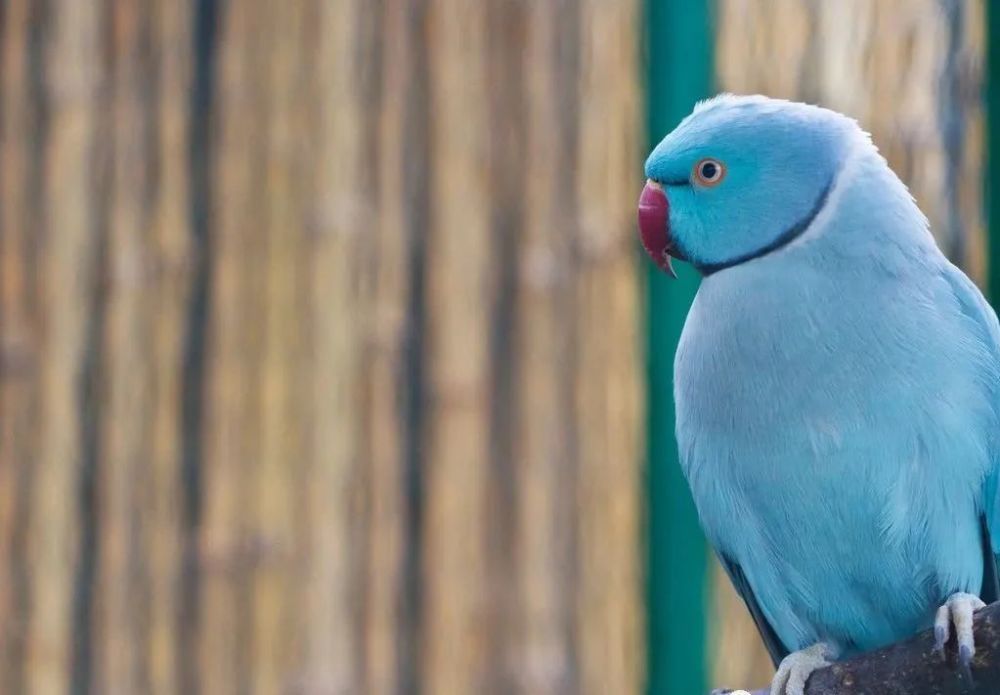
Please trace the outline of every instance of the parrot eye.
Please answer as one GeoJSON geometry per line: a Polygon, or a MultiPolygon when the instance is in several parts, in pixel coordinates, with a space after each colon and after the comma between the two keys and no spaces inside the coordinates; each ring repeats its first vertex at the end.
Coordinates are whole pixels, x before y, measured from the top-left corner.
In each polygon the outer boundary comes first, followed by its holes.
{"type": "Polygon", "coordinates": [[[720,161],[710,158],[706,158],[701,160],[695,165],[693,174],[695,181],[703,186],[713,187],[719,184],[725,176],[725,167],[720,161]]]}

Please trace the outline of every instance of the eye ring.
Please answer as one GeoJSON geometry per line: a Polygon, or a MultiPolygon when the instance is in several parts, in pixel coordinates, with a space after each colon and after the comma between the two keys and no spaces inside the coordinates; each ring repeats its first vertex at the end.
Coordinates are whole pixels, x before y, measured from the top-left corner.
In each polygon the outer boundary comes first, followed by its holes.
{"type": "Polygon", "coordinates": [[[696,183],[705,187],[712,187],[716,186],[722,182],[726,175],[726,169],[724,164],[720,161],[713,158],[703,158],[696,163],[693,169],[692,175],[696,183]]]}

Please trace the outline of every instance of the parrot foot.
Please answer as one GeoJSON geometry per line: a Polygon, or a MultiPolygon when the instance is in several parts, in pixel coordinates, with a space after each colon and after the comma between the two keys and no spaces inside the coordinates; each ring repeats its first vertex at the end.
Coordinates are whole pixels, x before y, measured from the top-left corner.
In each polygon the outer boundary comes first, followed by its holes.
{"type": "Polygon", "coordinates": [[[805,685],[812,672],[830,665],[832,659],[836,658],[838,651],[830,642],[820,642],[802,650],[791,653],[782,660],[772,681],[770,689],[770,695],[804,695],[805,685]]]}
{"type": "Polygon", "coordinates": [[[971,680],[970,664],[975,652],[973,629],[973,613],[986,605],[978,596],[966,593],[955,593],[948,598],[945,604],[939,607],[936,614],[934,627],[935,641],[934,650],[943,657],[945,645],[949,638],[952,623],[954,625],[958,650],[958,662],[965,676],[971,680]]]}

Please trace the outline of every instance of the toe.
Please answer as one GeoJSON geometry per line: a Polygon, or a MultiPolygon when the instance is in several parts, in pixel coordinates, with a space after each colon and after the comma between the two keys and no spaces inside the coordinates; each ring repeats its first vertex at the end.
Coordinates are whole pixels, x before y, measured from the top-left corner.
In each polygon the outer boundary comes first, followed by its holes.
{"type": "Polygon", "coordinates": [[[771,682],[769,695],[786,695],[785,687],[787,683],[790,669],[783,660],[771,682]]]}
{"type": "Polygon", "coordinates": [[[959,659],[958,657],[959,666],[963,674],[968,681],[972,681],[971,664],[972,658],[974,655],[974,648],[967,645],[961,645],[959,648],[959,659]]]}
{"type": "Polygon", "coordinates": [[[967,664],[975,654],[975,647],[973,629],[973,616],[974,612],[985,605],[978,597],[968,594],[957,594],[949,599],[946,605],[950,610],[951,621],[955,628],[960,660],[963,664],[967,664]]]}
{"type": "Polygon", "coordinates": [[[968,659],[971,659],[975,652],[972,612],[970,607],[964,607],[952,611],[952,616],[955,628],[960,658],[963,653],[968,654],[968,659]]]}
{"type": "Polygon", "coordinates": [[[935,619],[934,630],[935,642],[934,647],[934,651],[943,654],[945,645],[949,638],[951,618],[951,611],[947,603],[938,608],[935,619]]]}
{"type": "Polygon", "coordinates": [[[804,695],[805,686],[810,676],[814,671],[830,664],[829,658],[835,658],[837,651],[832,644],[818,643],[806,649],[790,654],[782,660],[771,684],[770,695],[804,695]]]}
{"type": "Polygon", "coordinates": [[[785,695],[804,695],[806,682],[811,674],[811,672],[793,671],[790,675],[788,682],[786,686],[785,695]]]}

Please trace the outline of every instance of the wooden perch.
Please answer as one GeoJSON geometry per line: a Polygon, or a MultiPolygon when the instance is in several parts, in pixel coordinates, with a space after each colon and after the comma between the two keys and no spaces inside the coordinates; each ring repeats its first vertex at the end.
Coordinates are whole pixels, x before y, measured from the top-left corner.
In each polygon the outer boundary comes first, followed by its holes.
{"type": "MultiPolygon", "coordinates": [[[[957,666],[954,639],[946,646],[946,660],[933,652],[933,630],[929,629],[908,640],[833,665],[815,672],[807,682],[806,695],[997,695],[1000,691],[1000,602],[996,602],[977,612],[974,621],[976,653],[972,663],[972,678],[971,683],[957,666]]],[[[752,695],[766,695],[767,689],[754,691],[752,695]]],[[[721,690],[716,693],[734,692],[729,690],[721,690]]]]}

